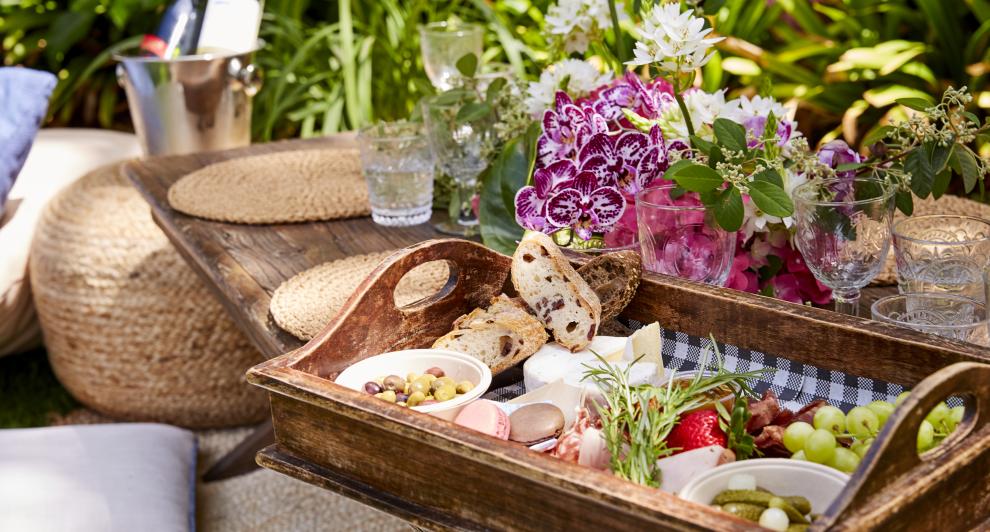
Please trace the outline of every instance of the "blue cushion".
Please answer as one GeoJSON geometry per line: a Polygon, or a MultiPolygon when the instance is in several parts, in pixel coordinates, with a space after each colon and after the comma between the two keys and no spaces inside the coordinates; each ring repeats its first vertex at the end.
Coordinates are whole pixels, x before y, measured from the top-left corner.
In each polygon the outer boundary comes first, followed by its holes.
{"type": "Polygon", "coordinates": [[[47,112],[48,101],[57,81],[56,77],[51,73],[17,67],[2,67],[0,71],[0,137],[0,216],[14,182],[24,163],[39,127],[47,112]]]}

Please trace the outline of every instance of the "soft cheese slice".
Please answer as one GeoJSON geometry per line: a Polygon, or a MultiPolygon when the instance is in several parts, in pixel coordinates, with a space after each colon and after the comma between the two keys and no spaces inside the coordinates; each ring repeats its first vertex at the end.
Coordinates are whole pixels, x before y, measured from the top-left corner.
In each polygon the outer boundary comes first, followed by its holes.
{"type": "Polygon", "coordinates": [[[658,460],[657,465],[661,471],[662,477],[661,490],[672,493],[677,493],[692,480],[697,476],[719,465],[724,457],[725,448],[719,445],[713,445],[687,451],[658,460]]]}
{"type": "Polygon", "coordinates": [[[641,363],[652,363],[655,367],[657,378],[662,380],[664,369],[662,357],[662,339],[659,325],[656,321],[637,330],[628,338],[621,357],[623,361],[632,362],[639,359],[641,363]]]}
{"type": "Polygon", "coordinates": [[[617,353],[621,354],[627,341],[626,337],[596,336],[587,348],[574,353],[553,341],[544,345],[524,363],[524,382],[528,392],[533,391],[551,382],[561,379],[566,375],[577,372],[579,379],[585,369],[582,365],[598,362],[595,352],[604,357],[611,356],[617,353]]]}

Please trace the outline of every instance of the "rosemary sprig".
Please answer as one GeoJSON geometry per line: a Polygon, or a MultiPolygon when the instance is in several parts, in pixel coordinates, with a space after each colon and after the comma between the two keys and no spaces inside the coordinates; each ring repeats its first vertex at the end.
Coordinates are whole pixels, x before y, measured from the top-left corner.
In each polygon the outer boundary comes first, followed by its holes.
{"type": "Polygon", "coordinates": [[[673,453],[676,449],[667,447],[666,439],[682,414],[703,405],[706,401],[702,394],[728,384],[742,394],[754,395],[747,381],[762,376],[769,368],[745,372],[731,372],[725,369],[724,361],[715,341],[712,337],[712,350],[704,352],[697,374],[686,387],[674,386],[672,377],[665,386],[640,385],[632,386],[629,382],[630,369],[639,359],[621,370],[595,353],[601,364],[598,368],[587,365],[583,380],[592,380],[602,391],[606,405],[595,405],[603,424],[602,431],[611,457],[610,468],[616,476],[645,486],[660,487],[662,480],[656,461],[673,453]],[[717,366],[713,374],[705,375],[713,351],[717,366]]]}

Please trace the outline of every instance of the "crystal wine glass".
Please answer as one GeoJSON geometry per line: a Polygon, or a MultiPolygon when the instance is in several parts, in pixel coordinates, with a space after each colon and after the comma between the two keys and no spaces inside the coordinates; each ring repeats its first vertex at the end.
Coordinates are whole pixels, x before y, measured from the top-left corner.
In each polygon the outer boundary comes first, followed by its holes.
{"type": "Polygon", "coordinates": [[[462,57],[470,53],[480,60],[483,50],[483,27],[476,24],[448,22],[434,22],[420,27],[420,42],[425,72],[432,83],[439,91],[445,91],[454,87],[456,79],[460,76],[456,63],[462,57]]]}
{"type": "Polygon", "coordinates": [[[478,219],[471,204],[477,188],[477,178],[486,168],[488,164],[485,152],[490,143],[492,128],[490,115],[459,117],[458,112],[461,108],[460,103],[450,103],[438,97],[433,97],[425,100],[423,104],[423,116],[430,144],[436,163],[443,172],[452,177],[456,185],[455,197],[457,215],[456,220],[449,220],[435,225],[437,230],[444,233],[460,236],[474,235],[477,231],[478,219]]]}
{"type": "Polygon", "coordinates": [[[894,207],[894,188],[874,178],[857,178],[853,177],[811,181],[800,186],[794,192],[796,231],[794,240],[807,265],[816,278],[832,290],[836,311],[858,316],[860,291],[877,275],[883,264],[891,244],[891,225],[894,207]]]}

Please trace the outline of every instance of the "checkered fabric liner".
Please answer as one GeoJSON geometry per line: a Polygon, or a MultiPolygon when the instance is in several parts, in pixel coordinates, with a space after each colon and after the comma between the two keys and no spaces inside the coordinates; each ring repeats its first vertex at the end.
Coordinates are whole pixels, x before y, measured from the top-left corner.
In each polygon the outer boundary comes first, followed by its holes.
{"type": "MultiPolygon", "coordinates": [[[[845,411],[876,400],[893,401],[904,389],[900,385],[823,369],[781,357],[719,343],[718,347],[725,360],[725,366],[728,370],[741,372],[776,367],[776,371],[766,372],[753,388],[760,394],[769,387],[774,390],[784,407],[795,411],[814,400],[823,399],[845,411]]],[[[710,340],[664,329],[661,333],[663,338],[662,355],[667,374],[697,369],[701,357],[711,346],[710,340]]],[[[525,393],[524,383],[520,381],[488,392],[484,397],[499,402],[507,401],[525,393]]],[[[963,402],[957,398],[950,398],[949,405],[954,406],[963,402]]],[[[637,330],[642,324],[629,321],[627,325],[637,330]]],[[[716,363],[709,354],[709,368],[716,363]]]]}

